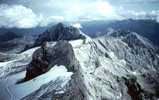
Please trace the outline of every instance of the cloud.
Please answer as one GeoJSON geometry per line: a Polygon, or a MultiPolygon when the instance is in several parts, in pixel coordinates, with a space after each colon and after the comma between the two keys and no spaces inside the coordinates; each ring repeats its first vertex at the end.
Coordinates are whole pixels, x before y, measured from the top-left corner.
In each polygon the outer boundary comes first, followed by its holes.
{"type": "Polygon", "coordinates": [[[72,0],[49,0],[46,2],[43,0],[33,0],[29,5],[34,11],[38,13],[41,13],[45,16],[64,16],[62,17],[66,20],[64,21],[78,21],[82,19],[86,19],[89,18],[89,20],[100,19],[116,19],[120,17],[120,16],[117,15],[114,9],[114,7],[105,0],[72,0]]]}
{"type": "MultiPolygon", "coordinates": [[[[123,3],[159,3],[159,0],[119,0],[117,1],[114,2],[123,3]]],[[[110,1],[111,3],[111,0],[107,0],[110,1]]]]}
{"type": "Polygon", "coordinates": [[[10,28],[14,27],[23,28],[29,28],[37,26],[41,20],[41,16],[37,16],[32,10],[21,5],[12,5],[10,6],[6,4],[1,4],[0,7],[0,27],[6,27],[10,28]]]}
{"type": "Polygon", "coordinates": [[[33,10],[22,5],[13,5],[1,4],[0,7],[0,27],[11,28],[15,27],[18,28],[30,28],[38,26],[45,26],[53,22],[60,22],[64,20],[63,16],[45,16],[42,14],[36,14],[33,10]]]}
{"type": "Polygon", "coordinates": [[[119,17],[115,12],[113,7],[107,2],[102,0],[96,0],[93,2],[82,1],[78,0],[74,1],[75,0],[64,1],[62,2],[58,0],[48,0],[48,2],[44,2],[43,0],[36,0],[31,3],[34,3],[27,6],[25,5],[15,4],[17,5],[0,4],[0,18],[1,22],[0,23],[0,27],[5,27],[12,28],[10,27],[25,28],[29,28],[39,26],[45,26],[53,22],[68,21],[78,21],[86,19],[89,20],[108,19],[115,19],[119,17]]]}
{"type": "MultiPolygon", "coordinates": [[[[55,22],[70,21],[75,23],[78,22],[87,20],[107,20],[132,18],[135,19],[155,19],[159,21],[159,10],[154,10],[147,12],[147,11],[143,9],[143,11],[135,11],[135,9],[123,8],[125,6],[121,7],[115,6],[112,5],[114,4],[107,2],[111,0],[66,0],[47,0],[47,2],[43,0],[26,0],[24,3],[24,0],[19,0],[20,1],[16,4],[0,4],[0,27],[9,27],[26,28],[30,28],[38,26],[46,26],[50,24],[51,23],[55,22]]],[[[127,2],[131,4],[131,2],[144,2],[144,0],[137,0],[133,1],[127,0],[120,0],[116,2],[127,2]]],[[[145,0],[145,2],[157,2],[157,0],[145,0]]],[[[8,3],[12,1],[8,0],[8,3]]],[[[16,1],[18,1],[17,0],[13,0],[16,1]]]]}
{"type": "Polygon", "coordinates": [[[63,22],[64,21],[64,17],[62,16],[50,16],[46,17],[45,15],[45,18],[42,14],[41,16],[41,20],[39,24],[39,26],[46,26],[54,22],[54,23],[63,22]]]}
{"type": "Polygon", "coordinates": [[[117,10],[117,11],[119,15],[126,19],[130,18],[135,19],[148,19],[155,20],[159,22],[159,10],[143,11],[145,10],[141,11],[129,10],[125,10],[125,8],[121,7],[117,10]]]}

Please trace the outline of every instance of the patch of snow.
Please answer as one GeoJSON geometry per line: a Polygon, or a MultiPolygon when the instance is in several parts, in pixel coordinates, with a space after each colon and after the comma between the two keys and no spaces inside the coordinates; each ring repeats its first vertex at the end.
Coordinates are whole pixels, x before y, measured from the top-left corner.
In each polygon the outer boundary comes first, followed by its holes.
{"type": "Polygon", "coordinates": [[[131,73],[134,75],[137,75],[137,72],[135,71],[131,73]]]}
{"type": "Polygon", "coordinates": [[[68,42],[72,45],[73,48],[81,47],[79,46],[83,45],[83,40],[79,39],[80,40],[73,40],[68,42]]]}
{"type": "Polygon", "coordinates": [[[38,49],[40,47],[36,47],[34,48],[33,48],[21,53],[20,55],[30,55],[34,53],[34,51],[38,49]]]}
{"type": "Polygon", "coordinates": [[[111,58],[113,59],[117,59],[117,58],[114,53],[114,52],[111,51],[108,53],[111,58]]]}
{"type": "Polygon", "coordinates": [[[65,66],[54,66],[50,71],[42,75],[31,80],[24,83],[19,84],[15,84],[15,82],[23,78],[24,78],[25,72],[23,72],[19,74],[15,74],[14,76],[10,76],[7,81],[0,82],[1,87],[4,87],[2,88],[0,88],[0,91],[2,91],[4,95],[8,96],[9,97],[1,98],[0,99],[2,100],[6,100],[5,98],[10,99],[8,100],[12,100],[14,99],[18,100],[36,91],[37,90],[43,85],[55,80],[60,79],[58,80],[62,80],[64,81],[61,85],[61,87],[65,85],[71,78],[72,72],[67,72],[67,68],[66,70],[65,66]],[[14,82],[10,83],[10,81],[11,81],[14,80],[14,82]],[[8,88],[8,91],[10,92],[7,92],[6,88],[8,88]],[[3,89],[3,91],[1,90],[3,89]],[[2,86],[3,85],[5,86],[2,86]]]}
{"type": "Polygon", "coordinates": [[[74,27],[80,29],[82,28],[82,25],[79,23],[75,23],[71,25],[74,27]]]}

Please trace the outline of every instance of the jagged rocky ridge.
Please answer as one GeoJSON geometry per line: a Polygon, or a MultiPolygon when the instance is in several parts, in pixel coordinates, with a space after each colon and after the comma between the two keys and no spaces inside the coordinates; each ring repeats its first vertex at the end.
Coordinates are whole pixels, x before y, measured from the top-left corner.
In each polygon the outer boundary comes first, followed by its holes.
{"type": "MultiPolygon", "coordinates": [[[[92,39],[88,37],[81,39],[69,41],[66,45],[71,45],[69,51],[73,50],[74,56],[72,55],[68,58],[66,56],[65,60],[67,59],[73,61],[75,66],[74,66],[73,74],[70,80],[65,85],[61,87],[62,80],[57,80],[50,81],[39,88],[35,91],[22,98],[25,100],[31,100],[29,99],[35,100],[46,99],[51,100],[49,99],[72,100],[157,100],[159,97],[158,91],[159,89],[158,85],[159,81],[158,79],[159,75],[158,70],[159,60],[158,49],[150,42],[136,33],[132,32],[124,32],[121,36],[115,35],[119,33],[118,31],[110,33],[105,36],[92,39]],[[77,60],[68,59],[71,57],[77,60]],[[58,92],[62,89],[62,92],[58,92]]],[[[21,68],[16,65],[10,67],[11,70],[4,69],[0,71],[7,72],[4,74],[0,74],[3,78],[16,72],[11,68],[16,68],[20,71],[25,70],[25,66],[21,67],[21,68]]],[[[58,47],[57,51],[61,51],[61,48],[65,47],[65,45],[61,45],[66,42],[50,42],[49,45],[50,50],[55,50],[53,49],[58,43],[58,47]]],[[[30,60],[33,53],[29,53],[28,57],[18,60],[17,62],[25,61],[27,66],[30,60]]],[[[49,62],[55,61],[61,59],[53,56],[54,59],[49,62]]],[[[68,67],[64,63],[60,63],[63,64],[70,71],[68,67]]],[[[16,62],[12,62],[13,65],[16,62]]],[[[35,53],[39,50],[37,49],[35,53]]],[[[25,53],[20,55],[27,54],[25,53]]]]}

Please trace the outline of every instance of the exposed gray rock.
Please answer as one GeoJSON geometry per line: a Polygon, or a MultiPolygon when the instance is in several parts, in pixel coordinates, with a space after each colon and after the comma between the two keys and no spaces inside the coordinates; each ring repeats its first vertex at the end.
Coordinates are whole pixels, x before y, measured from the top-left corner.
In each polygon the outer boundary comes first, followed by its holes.
{"type": "Polygon", "coordinates": [[[26,75],[25,80],[29,80],[46,72],[50,69],[55,65],[65,65],[67,67],[68,71],[72,71],[72,72],[76,71],[74,69],[76,62],[76,61],[73,50],[72,46],[66,41],[61,41],[57,42],[54,46],[49,46],[49,44],[44,44],[44,46],[42,45],[43,46],[34,52],[32,60],[27,69],[27,71],[26,75]]]}

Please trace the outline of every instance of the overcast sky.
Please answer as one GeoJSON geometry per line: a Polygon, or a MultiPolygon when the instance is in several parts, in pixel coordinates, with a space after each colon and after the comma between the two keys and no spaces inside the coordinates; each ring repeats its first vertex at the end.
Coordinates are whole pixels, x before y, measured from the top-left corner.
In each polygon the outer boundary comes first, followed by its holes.
{"type": "Polygon", "coordinates": [[[35,27],[39,25],[41,26],[45,26],[50,23],[54,22],[69,21],[73,21],[77,22],[83,20],[101,20],[106,19],[104,20],[117,19],[124,19],[128,18],[141,19],[154,19],[159,20],[159,0],[0,0],[0,27],[11,27],[26,28],[35,27]]]}

